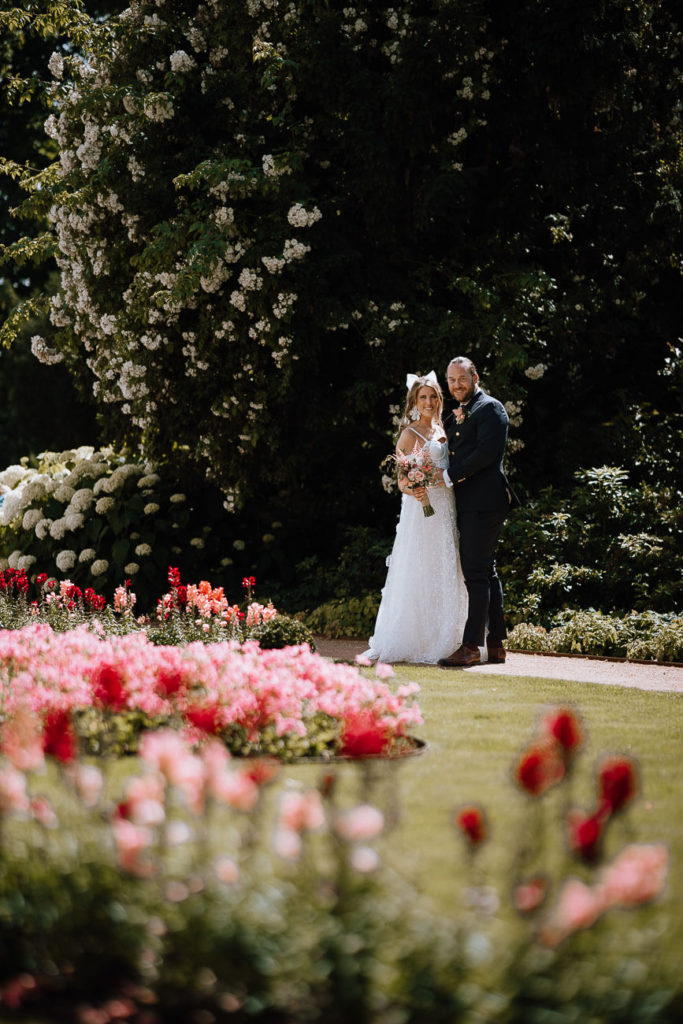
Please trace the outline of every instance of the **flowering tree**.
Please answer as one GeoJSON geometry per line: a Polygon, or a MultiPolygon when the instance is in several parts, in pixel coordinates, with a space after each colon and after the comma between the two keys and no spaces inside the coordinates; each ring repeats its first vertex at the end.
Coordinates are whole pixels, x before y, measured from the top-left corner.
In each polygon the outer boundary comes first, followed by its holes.
{"type": "Polygon", "coordinates": [[[52,5],[81,49],[62,45],[51,58],[49,135],[59,146],[59,161],[23,182],[31,193],[24,212],[48,219],[43,232],[12,247],[13,260],[55,256],[60,287],[17,307],[2,331],[7,342],[25,317],[48,311],[51,329],[33,340],[33,352],[44,362],[62,361],[89,380],[110,434],[206,469],[223,490],[230,510],[259,492],[273,509],[309,524],[314,507],[323,525],[369,514],[365,489],[350,486],[360,473],[369,479],[391,440],[387,407],[401,395],[404,372],[441,368],[456,351],[470,352],[510,409],[515,451],[543,420],[546,443],[535,446],[527,464],[542,477],[551,465],[572,467],[589,441],[600,458],[605,415],[627,415],[629,403],[648,393],[671,350],[679,177],[676,168],[678,114],[670,86],[679,46],[670,15],[657,4],[524,3],[513,10],[492,0],[396,0],[369,5],[275,0],[135,0],[121,15],[96,25],[83,17],[77,4],[52,5]],[[553,425],[571,414],[577,391],[596,401],[568,442],[553,425]],[[630,366],[646,350],[648,359],[636,381],[630,366]],[[345,451],[330,472],[331,447],[345,451]],[[526,425],[522,417],[529,392],[534,398],[526,425]],[[610,374],[610,397],[599,386],[604,373],[610,374]]]}

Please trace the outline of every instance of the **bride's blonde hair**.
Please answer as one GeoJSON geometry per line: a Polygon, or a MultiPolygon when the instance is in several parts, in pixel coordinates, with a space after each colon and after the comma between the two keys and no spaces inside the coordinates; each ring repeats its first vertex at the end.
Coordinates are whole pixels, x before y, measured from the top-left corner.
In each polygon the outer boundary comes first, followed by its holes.
{"type": "Polygon", "coordinates": [[[444,402],[442,389],[438,382],[434,378],[418,377],[407,391],[405,406],[403,415],[399,425],[399,433],[416,421],[411,418],[411,412],[416,409],[417,395],[422,387],[429,387],[435,392],[437,400],[437,410],[436,414],[433,418],[437,425],[442,426],[442,415],[444,402]]]}

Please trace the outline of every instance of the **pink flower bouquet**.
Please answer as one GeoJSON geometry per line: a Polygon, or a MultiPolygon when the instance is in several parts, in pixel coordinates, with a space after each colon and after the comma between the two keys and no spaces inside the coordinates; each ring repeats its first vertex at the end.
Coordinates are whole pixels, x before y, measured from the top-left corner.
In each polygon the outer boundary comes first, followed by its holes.
{"type": "MultiPolygon", "coordinates": [[[[414,490],[420,487],[438,486],[442,481],[442,470],[435,465],[427,445],[421,448],[416,444],[412,452],[408,454],[398,451],[394,457],[396,464],[399,479],[404,481],[409,490],[414,490]]],[[[425,518],[434,515],[434,509],[427,497],[421,502],[425,518]]]]}

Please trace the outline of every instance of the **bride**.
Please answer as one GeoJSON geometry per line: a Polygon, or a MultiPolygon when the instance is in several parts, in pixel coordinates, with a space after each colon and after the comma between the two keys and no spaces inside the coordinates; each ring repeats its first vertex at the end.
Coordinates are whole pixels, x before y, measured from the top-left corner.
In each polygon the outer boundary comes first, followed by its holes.
{"type": "MultiPolygon", "coordinates": [[[[392,553],[387,562],[389,568],[369,649],[362,657],[389,662],[435,663],[459,647],[467,614],[467,594],[458,554],[455,503],[453,489],[441,484],[412,493],[404,478],[399,477],[399,487],[403,493],[400,517],[392,553]],[[427,494],[435,515],[425,516],[421,502],[427,494]]],[[[447,465],[447,445],[442,423],[443,395],[435,373],[421,377],[409,374],[407,380],[408,393],[396,453],[410,454],[426,445],[434,463],[447,465]]]]}

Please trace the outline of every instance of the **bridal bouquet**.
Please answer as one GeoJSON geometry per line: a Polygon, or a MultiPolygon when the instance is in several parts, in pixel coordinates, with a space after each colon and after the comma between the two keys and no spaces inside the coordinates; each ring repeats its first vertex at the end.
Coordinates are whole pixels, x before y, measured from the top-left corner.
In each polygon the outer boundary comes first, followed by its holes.
{"type": "MultiPolygon", "coordinates": [[[[442,469],[437,466],[430,451],[430,446],[426,445],[421,448],[416,444],[412,452],[408,454],[399,451],[394,457],[399,478],[403,480],[410,490],[422,487],[436,486],[442,482],[442,469]]],[[[425,518],[434,515],[434,509],[427,497],[421,502],[425,518]]]]}

